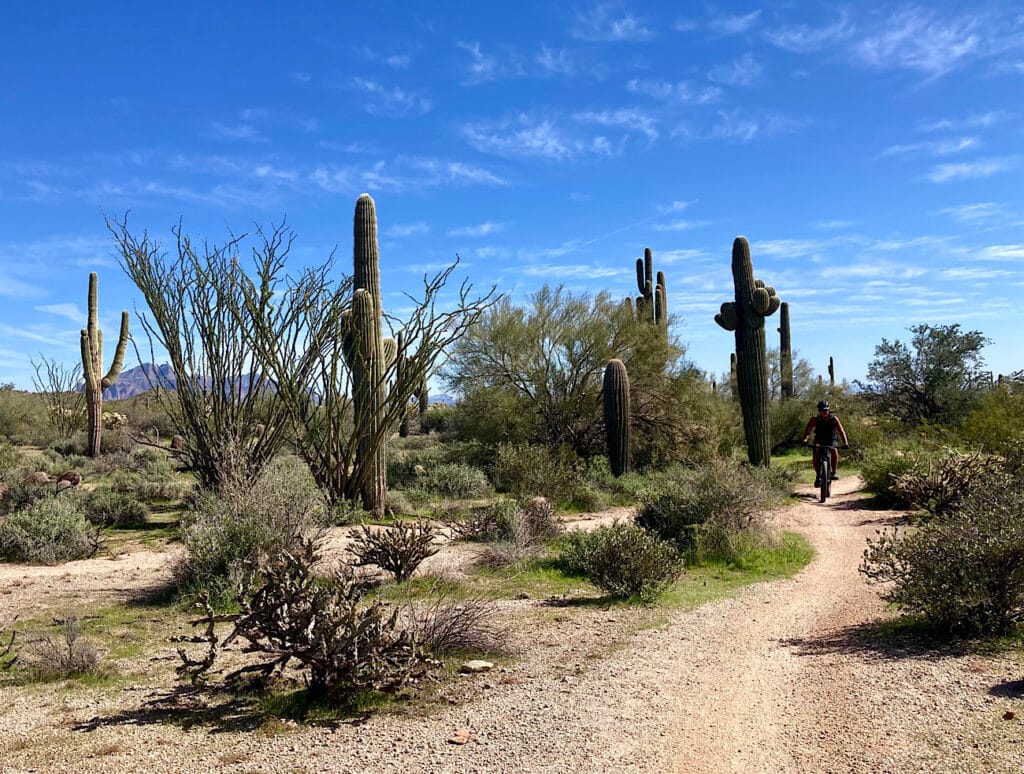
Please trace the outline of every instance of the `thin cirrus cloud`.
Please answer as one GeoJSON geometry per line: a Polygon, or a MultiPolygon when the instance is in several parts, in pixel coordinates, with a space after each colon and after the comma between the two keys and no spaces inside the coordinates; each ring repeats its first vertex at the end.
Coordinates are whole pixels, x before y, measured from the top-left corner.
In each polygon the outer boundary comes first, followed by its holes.
{"type": "Polygon", "coordinates": [[[574,136],[552,119],[536,119],[524,114],[493,123],[478,123],[465,125],[462,131],[468,142],[479,151],[505,157],[540,158],[563,161],[589,154],[609,155],[606,139],[598,137],[586,138],[574,136]]]}
{"type": "Polygon", "coordinates": [[[960,131],[989,128],[1011,117],[1006,111],[989,111],[984,113],[970,115],[962,118],[951,119],[947,118],[922,122],[917,125],[917,130],[926,133],[942,131],[960,131]]]}
{"type": "Polygon", "coordinates": [[[508,224],[499,222],[489,222],[452,229],[447,232],[447,236],[454,237],[479,237],[486,236],[502,232],[507,228],[508,224]]]}
{"type": "Polygon", "coordinates": [[[922,153],[937,156],[951,155],[963,151],[978,148],[979,142],[976,137],[960,137],[960,138],[938,141],[891,145],[881,153],[881,157],[886,157],[918,153],[922,153]]]}
{"type": "Polygon", "coordinates": [[[975,17],[941,18],[932,10],[915,7],[899,11],[883,22],[880,28],[858,41],[852,48],[854,58],[866,65],[878,69],[906,68],[931,76],[941,76],[977,54],[981,50],[983,32],[978,29],[978,21],[975,17]]]}
{"type": "Polygon", "coordinates": [[[317,166],[308,174],[308,181],[323,190],[330,192],[350,191],[355,188],[395,191],[404,191],[417,188],[450,185],[476,185],[499,186],[508,185],[508,181],[484,168],[462,162],[441,159],[400,157],[391,163],[381,160],[369,166],[317,166]]]}
{"type": "Polygon", "coordinates": [[[570,32],[574,38],[588,42],[634,42],[650,40],[658,36],[644,20],[630,13],[617,13],[613,3],[601,3],[587,11],[577,13],[570,32]]]}
{"type": "Polygon", "coordinates": [[[939,183],[970,179],[986,178],[1010,170],[1014,165],[1014,160],[1010,158],[992,158],[969,162],[941,164],[934,167],[923,178],[929,181],[939,183]]]}
{"type": "Polygon", "coordinates": [[[619,128],[632,132],[645,135],[649,140],[656,140],[659,135],[654,117],[635,109],[621,109],[617,110],[591,111],[578,112],[572,116],[576,120],[585,123],[590,123],[606,127],[619,128]]]}
{"type": "Polygon", "coordinates": [[[943,208],[940,212],[959,222],[966,223],[974,223],[990,221],[1004,216],[1005,210],[1000,204],[993,202],[981,202],[977,203],[966,204],[943,208]]]}
{"type": "Polygon", "coordinates": [[[35,310],[54,315],[67,319],[77,324],[86,319],[87,315],[79,309],[77,304],[68,302],[56,304],[36,306],[35,310]]]}
{"type": "Polygon", "coordinates": [[[693,82],[685,80],[675,82],[649,79],[632,79],[625,84],[628,91],[650,97],[670,104],[691,105],[703,105],[718,102],[722,96],[722,89],[717,86],[697,86],[693,82]]]}
{"type": "Polygon", "coordinates": [[[717,16],[710,19],[707,26],[712,32],[723,35],[734,35],[743,33],[748,31],[754,27],[759,19],[761,14],[759,9],[744,15],[727,15],[717,16]]]}
{"type": "Polygon", "coordinates": [[[432,100],[415,92],[405,90],[399,87],[387,87],[376,81],[359,77],[354,77],[351,82],[351,87],[370,96],[363,108],[370,114],[388,117],[415,117],[427,114],[432,108],[432,100]]]}
{"type": "Polygon", "coordinates": [[[763,65],[748,52],[732,62],[714,67],[708,72],[708,79],[716,83],[731,86],[750,86],[755,84],[760,78],[763,73],[763,65]]]}
{"type": "Polygon", "coordinates": [[[430,232],[430,228],[428,224],[424,222],[417,222],[406,224],[395,224],[389,227],[386,232],[387,236],[393,238],[405,238],[413,236],[425,235],[430,232]]]}
{"type": "Polygon", "coordinates": [[[211,123],[211,134],[217,139],[229,141],[262,142],[267,142],[267,139],[256,127],[249,123],[228,124],[219,121],[211,123]]]}

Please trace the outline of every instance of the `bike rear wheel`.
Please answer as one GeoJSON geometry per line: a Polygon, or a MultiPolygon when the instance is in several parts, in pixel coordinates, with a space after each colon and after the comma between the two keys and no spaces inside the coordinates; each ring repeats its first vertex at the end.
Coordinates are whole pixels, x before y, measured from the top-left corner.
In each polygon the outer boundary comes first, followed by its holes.
{"type": "Polygon", "coordinates": [[[821,460],[819,464],[820,490],[820,502],[824,503],[830,494],[831,480],[831,472],[829,458],[829,451],[823,447],[820,451],[821,456],[821,460]]]}

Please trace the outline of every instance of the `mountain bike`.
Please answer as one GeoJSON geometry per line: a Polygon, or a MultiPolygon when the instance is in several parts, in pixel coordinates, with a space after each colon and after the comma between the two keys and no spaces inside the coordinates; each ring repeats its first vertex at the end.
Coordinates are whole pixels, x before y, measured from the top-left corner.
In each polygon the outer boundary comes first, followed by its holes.
{"type": "Polygon", "coordinates": [[[812,445],[818,452],[819,461],[816,473],[819,481],[819,502],[824,503],[830,495],[831,491],[832,470],[831,465],[831,446],[816,443],[812,445]]]}

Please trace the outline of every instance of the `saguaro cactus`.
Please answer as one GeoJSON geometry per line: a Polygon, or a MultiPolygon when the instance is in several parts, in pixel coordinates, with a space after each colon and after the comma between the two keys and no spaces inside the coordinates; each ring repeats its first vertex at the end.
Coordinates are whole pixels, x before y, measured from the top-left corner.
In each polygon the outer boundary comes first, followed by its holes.
{"type": "Polygon", "coordinates": [[[655,279],[653,268],[653,255],[650,248],[645,248],[643,259],[637,259],[636,264],[637,286],[641,295],[636,298],[637,319],[651,320],[661,326],[667,327],[667,293],[664,273],[659,271],[655,279]]]}
{"type": "Polygon", "coordinates": [[[425,376],[421,381],[417,394],[419,415],[419,419],[422,427],[427,412],[429,407],[429,392],[427,379],[425,376]]]}
{"type": "Polygon", "coordinates": [[[630,403],[628,374],[624,363],[618,359],[613,359],[608,362],[604,373],[603,390],[604,416],[607,441],[608,458],[613,475],[617,477],[630,470],[630,403]]]}
{"type": "Polygon", "coordinates": [[[386,391],[385,376],[389,353],[393,359],[397,354],[397,346],[392,339],[389,347],[382,334],[382,318],[376,212],[373,198],[363,193],[357,200],[354,219],[353,264],[354,293],[352,307],[348,316],[347,357],[352,374],[354,415],[358,434],[356,453],[356,468],[364,472],[356,481],[364,508],[376,516],[383,515],[386,496],[386,429],[382,426],[385,407],[386,391]]]}
{"type": "Polygon", "coordinates": [[[789,399],[793,397],[793,367],[790,330],[789,307],[788,302],[782,302],[780,306],[780,325],[778,329],[780,336],[780,360],[781,394],[783,399],[789,399]]]}
{"type": "Polygon", "coordinates": [[[829,360],[828,370],[830,381],[830,386],[835,387],[835,372],[833,356],[832,358],[830,355],[829,360]]]}
{"type": "Polygon", "coordinates": [[[770,463],[770,449],[769,404],[764,319],[777,311],[781,303],[773,287],[754,277],[748,240],[741,236],[734,240],[731,262],[736,300],[722,304],[720,312],[715,315],[715,321],[724,328],[735,333],[738,389],[750,464],[767,467],[770,463]]]}
{"type": "Polygon", "coordinates": [[[120,332],[112,363],[106,375],[101,377],[103,358],[103,335],[98,326],[98,275],[93,271],[89,276],[87,329],[81,329],[81,351],[87,406],[88,428],[88,455],[93,458],[100,453],[103,426],[102,411],[102,392],[116,382],[123,365],[126,347],[129,337],[129,311],[122,311],[120,332]]]}
{"type": "Polygon", "coordinates": [[[736,355],[733,351],[730,355],[730,373],[729,377],[730,393],[733,400],[738,400],[739,398],[737,383],[737,376],[736,355]]]}

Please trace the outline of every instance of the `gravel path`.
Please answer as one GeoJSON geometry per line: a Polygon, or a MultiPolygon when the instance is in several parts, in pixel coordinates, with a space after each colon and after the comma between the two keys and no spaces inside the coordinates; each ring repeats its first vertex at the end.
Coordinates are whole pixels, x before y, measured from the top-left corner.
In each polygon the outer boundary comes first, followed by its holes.
{"type": "Polygon", "coordinates": [[[871,636],[871,624],[884,614],[876,593],[856,572],[865,540],[893,514],[858,509],[852,479],[838,482],[835,499],[821,506],[805,490],[806,501],[780,514],[779,526],[804,532],[817,548],[817,558],[794,579],[751,586],[732,599],[672,614],[662,627],[636,629],[658,612],[550,607],[529,599],[514,604],[519,659],[503,669],[459,679],[430,711],[377,715],[366,721],[315,727],[287,725],[255,731],[229,706],[204,707],[205,698],[168,690],[167,665],[155,662],[153,677],[131,688],[109,692],[53,690],[41,700],[38,686],[11,690],[0,708],[0,771],[36,771],[587,772],[1018,772],[1024,769],[1024,684],[1019,656],[909,650],[871,636]],[[469,730],[468,744],[451,743],[457,729],[469,730]]]}

